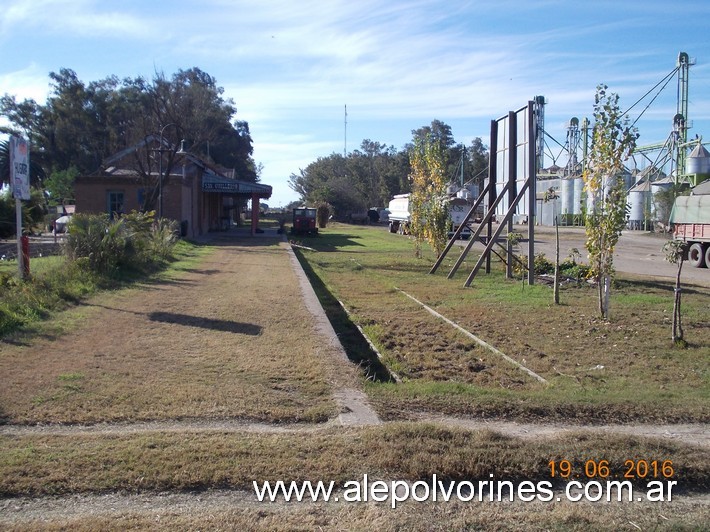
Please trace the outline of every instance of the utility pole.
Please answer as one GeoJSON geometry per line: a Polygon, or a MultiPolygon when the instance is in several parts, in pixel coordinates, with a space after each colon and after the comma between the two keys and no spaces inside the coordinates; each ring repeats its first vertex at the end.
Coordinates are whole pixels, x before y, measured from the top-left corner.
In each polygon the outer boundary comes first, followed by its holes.
{"type": "Polygon", "coordinates": [[[345,159],[347,156],[347,106],[345,103],[344,110],[344,148],[343,155],[345,159]]]}

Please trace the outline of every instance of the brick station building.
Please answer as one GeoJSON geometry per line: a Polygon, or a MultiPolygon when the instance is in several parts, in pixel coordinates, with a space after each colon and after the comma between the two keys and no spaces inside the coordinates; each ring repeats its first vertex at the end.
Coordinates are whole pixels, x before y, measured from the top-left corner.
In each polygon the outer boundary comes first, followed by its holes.
{"type": "MultiPolygon", "coordinates": [[[[178,151],[164,139],[163,149],[149,147],[159,144],[155,137],[149,137],[144,141],[107,159],[96,174],[78,177],[75,182],[76,213],[107,213],[111,216],[142,210],[146,194],[157,194],[155,189],[160,180],[159,167],[140,172],[141,164],[150,160],[145,156],[149,152],[156,152],[165,157],[162,179],[162,216],[180,222],[182,236],[193,238],[208,232],[227,229],[239,217],[240,207],[247,199],[252,201],[251,234],[257,233],[260,200],[270,198],[272,191],[272,186],[235,179],[233,171],[219,168],[188,152],[178,151]]],[[[156,199],[156,213],[160,209],[156,199]]],[[[156,162],[147,162],[155,168],[156,162]]]]}

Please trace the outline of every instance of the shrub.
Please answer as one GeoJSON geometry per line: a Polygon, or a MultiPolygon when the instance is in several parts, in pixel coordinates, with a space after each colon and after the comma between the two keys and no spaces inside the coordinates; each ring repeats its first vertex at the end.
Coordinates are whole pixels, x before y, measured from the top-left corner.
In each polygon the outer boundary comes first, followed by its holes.
{"type": "Polygon", "coordinates": [[[162,218],[156,221],[151,230],[147,233],[148,239],[148,249],[152,256],[146,258],[148,263],[158,260],[164,261],[172,258],[174,247],[179,238],[179,225],[176,221],[162,218]]]}
{"type": "MultiPolygon", "coordinates": [[[[554,273],[554,263],[547,259],[543,253],[539,253],[535,255],[534,264],[534,271],[535,275],[541,275],[554,273]]],[[[519,258],[520,262],[514,261],[513,270],[516,275],[523,275],[527,270],[527,255],[520,255],[519,258]]]]}
{"type": "Polygon", "coordinates": [[[329,219],[332,212],[332,207],[329,203],[325,202],[319,202],[316,206],[316,213],[317,223],[319,228],[326,228],[329,219]]]}
{"type": "Polygon", "coordinates": [[[134,212],[115,220],[110,220],[107,215],[79,214],[75,215],[69,224],[65,248],[66,256],[75,263],[86,264],[88,269],[103,275],[114,276],[122,271],[131,270],[145,271],[159,263],[170,258],[179,233],[177,222],[165,219],[155,220],[153,212],[143,213],[134,212]]]}

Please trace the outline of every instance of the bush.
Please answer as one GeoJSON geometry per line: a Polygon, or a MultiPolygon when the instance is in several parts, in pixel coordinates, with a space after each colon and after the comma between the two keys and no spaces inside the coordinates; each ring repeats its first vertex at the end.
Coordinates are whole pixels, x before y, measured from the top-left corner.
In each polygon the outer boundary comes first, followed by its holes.
{"type": "Polygon", "coordinates": [[[166,261],[172,258],[178,238],[178,223],[168,220],[154,220],[154,213],[133,213],[112,221],[105,215],[76,214],[72,219],[64,246],[65,257],[51,257],[59,263],[24,281],[13,275],[0,272],[0,337],[11,333],[64,307],[70,302],[75,302],[98,289],[112,287],[126,280],[121,274],[129,273],[128,278],[136,278],[131,273],[141,274],[155,269],[166,261]]]}
{"type": "MultiPolygon", "coordinates": [[[[587,265],[577,263],[572,259],[568,259],[561,262],[559,267],[560,275],[579,280],[587,278],[590,270],[587,265]]],[[[540,253],[535,255],[534,265],[535,271],[535,275],[554,274],[554,263],[546,258],[544,254],[540,253]]],[[[528,270],[516,261],[514,264],[514,273],[518,275],[522,275],[528,270]]],[[[522,263],[527,265],[527,256],[523,255],[518,257],[522,263]]]]}
{"type": "Polygon", "coordinates": [[[316,206],[316,213],[317,223],[319,228],[326,228],[327,224],[332,213],[332,207],[329,203],[325,202],[319,202],[316,206]]]}
{"type": "MultiPolygon", "coordinates": [[[[554,263],[547,259],[543,253],[535,254],[534,265],[534,271],[535,275],[554,274],[554,263]]],[[[514,263],[513,270],[516,275],[523,275],[527,270],[527,265],[528,257],[525,255],[520,255],[518,258],[521,262],[515,261],[514,263]]]]}
{"type": "Polygon", "coordinates": [[[115,220],[110,220],[108,215],[78,214],[73,217],[68,226],[68,234],[65,243],[65,253],[68,258],[76,263],[80,259],[84,259],[79,263],[86,264],[89,270],[103,275],[114,276],[122,271],[129,270],[147,271],[162,262],[171,258],[173,249],[178,237],[178,222],[164,219],[155,221],[154,212],[142,213],[134,212],[115,220]]]}
{"type": "Polygon", "coordinates": [[[179,238],[179,225],[175,220],[162,219],[158,219],[148,234],[148,249],[150,256],[145,259],[153,262],[157,260],[166,261],[172,258],[174,247],[179,238]]]}

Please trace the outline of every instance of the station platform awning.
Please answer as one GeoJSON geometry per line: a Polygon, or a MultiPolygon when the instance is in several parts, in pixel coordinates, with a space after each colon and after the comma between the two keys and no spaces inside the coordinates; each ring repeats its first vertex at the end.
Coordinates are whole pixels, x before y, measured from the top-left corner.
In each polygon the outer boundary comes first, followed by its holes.
{"type": "Polygon", "coordinates": [[[272,193],[272,187],[268,185],[237,180],[209,174],[202,175],[202,181],[201,186],[203,192],[212,192],[238,195],[248,197],[269,198],[272,193]]]}

